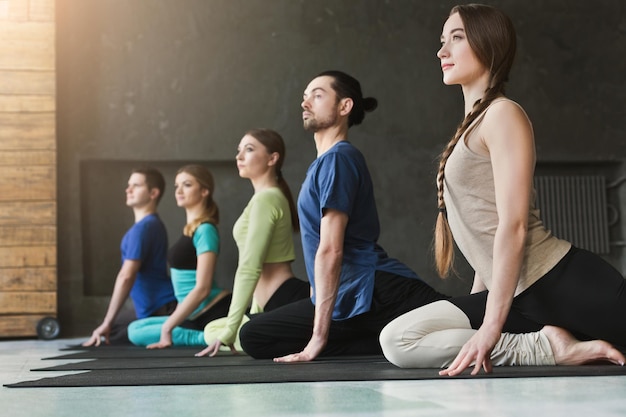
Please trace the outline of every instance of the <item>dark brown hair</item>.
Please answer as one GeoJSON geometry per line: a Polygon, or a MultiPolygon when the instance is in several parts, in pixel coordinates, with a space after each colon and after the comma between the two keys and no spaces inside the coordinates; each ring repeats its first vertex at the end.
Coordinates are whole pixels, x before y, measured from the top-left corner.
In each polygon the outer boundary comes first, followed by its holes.
{"type": "Polygon", "coordinates": [[[350,98],[353,102],[353,106],[348,119],[348,127],[359,124],[363,121],[366,112],[372,112],[377,108],[378,102],[376,98],[370,97],[363,97],[360,82],[353,77],[341,71],[333,70],[328,70],[317,75],[316,77],[329,76],[334,79],[331,85],[337,96],[338,100],[345,98],[350,98]]]}
{"type": "Polygon", "coordinates": [[[270,129],[262,128],[250,129],[246,134],[251,136],[258,140],[266,149],[269,154],[276,152],[280,155],[274,167],[277,180],[278,186],[288,201],[291,214],[292,227],[295,232],[299,231],[299,221],[296,206],[292,194],[288,185],[282,174],[282,168],[286,155],[286,148],[283,139],[277,132],[270,129]]]}
{"type": "Polygon", "coordinates": [[[159,203],[164,193],[165,187],[165,181],[163,176],[160,171],[154,168],[146,166],[141,166],[143,167],[138,167],[132,170],[131,174],[137,173],[143,175],[144,175],[145,181],[149,191],[155,188],[159,190],[159,195],[157,198],[156,203],[159,203]]]}
{"type": "Polygon", "coordinates": [[[438,206],[439,210],[435,230],[435,261],[438,274],[442,277],[447,277],[452,268],[454,257],[453,237],[449,227],[445,211],[445,204],[443,195],[446,163],[455,146],[471,124],[484,112],[494,99],[505,93],[505,84],[508,79],[516,51],[516,36],[514,27],[509,17],[499,10],[490,6],[478,4],[468,4],[454,6],[449,15],[458,13],[464,24],[466,34],[469,45],[478,59],[489,71],[489,84],[482,98],[475,102],[472,109],[458,127],[454,135],[444,149],[440,157],[439,167],[437,177],[438,206]]]}

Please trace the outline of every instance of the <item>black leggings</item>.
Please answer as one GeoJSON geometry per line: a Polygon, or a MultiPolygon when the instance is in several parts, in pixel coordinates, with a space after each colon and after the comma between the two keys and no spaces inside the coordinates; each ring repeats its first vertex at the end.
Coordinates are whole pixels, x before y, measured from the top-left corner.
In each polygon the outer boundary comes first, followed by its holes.
{"type": "MultiPolygon", "coordinates": [[[[320,356],[350,355],[382,354],[378,338],[383,327],[392,320],[404,313],[434,301],[449,298],[437,292],[421,280],[403,277],[380,271],[376,271],[374,293],[370,311],[345,320],[331,322],[328,343],[320,356]]],[[[302,351],[312,337],[315,308],[310,299],[306,298],[271,311],[254,316],[240,330],[240,339],[244,352],[257,359],[268,359],[302,351]]]]}
{"type": "Polygon", "coordinates": [[[232,294],[229,294],[218,301],[211,308],[192,320],[186,320],[181,323],[179,327],[195,330],[199,330],[203,331],[205,326],[210,322],[219,318],[225,317],[227,316],[232,297],[232,294]]]}
{"type": "Polygon", "coordinates": [[[263,308],[263,312],[268,312],[298,300],[305,299],[310,296],[310,287],[309,283],[293,277],[284,282],[272,295],[263,308]]]}
{"type": "MultiPolygon", "coordinates": [[[[526,290],[513,299],[509,320],[502,331],[516,333],[536,331],[547,324],[558,326],[569,330],[578,338],[583,340],[600,339],[614,344],[623,349],[626,345],[626,281],[619,272],[597,255],[585,250],[572,247],[566,256],[549,272],[526,290]]],[[[473,328],[479,328],[484,317],[487,292],[456,298],[449,300],[468,315],[473,328]]]]}

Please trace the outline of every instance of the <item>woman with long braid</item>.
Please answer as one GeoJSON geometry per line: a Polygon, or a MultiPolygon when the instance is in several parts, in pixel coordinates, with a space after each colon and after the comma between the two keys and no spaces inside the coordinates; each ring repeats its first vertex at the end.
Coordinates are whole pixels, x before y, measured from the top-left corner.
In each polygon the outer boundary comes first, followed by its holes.
{"type": "Polygon", "coordinates": [[[173,313],[169,316],[147,318],[135,321],[130,324],[128,330],[129,339],[133,344],[150,348],[166,348],[173,345],[204,346],[204,326],[211,321],[227,315],[231,297],[230,292],[216,287],[214,280],[214,274],[220,243],[217,225],[219,218],[219,209],[213,198],[214,182],[211,172],[202,165],[187,165],[178,170],[175,181],[175,193],[177,205],[185,209],[187,222],[180,238],[168,251],[168,261],[171,268],[171,278],[178,304],[173,313]]]}
{"type": "Polygon", "coordinates": [[[471,295],[433,303],[399,317],[384,328],[380,338],[385,356],[393,363],[402,367],[448,367],[441,375],[456,375],[473,365],[472,375],[478,373],[481,367],[489,373],[494,365],[522,365],[579,364],[595,360],[604,360],[623,365],[625,356],[609,343],[626,346],[626,283],[621,274],[597,256],[557,238],[545,229],[534,206],[534,191],[532,185],[535,161],[533,129],[527,115],[519,105],[505,97],[504,87],[515,55],[516,37],[511,20],[499,10],[489,6],[470,4],[453,8],[444,26],[438,55],[445,85],[461,85],[464,97],[466,116],[442,154],[437,178],[439,211],[435,233],[436,266],[442,278],[451,271],[454,241],[475,271],[471,295]],[[510,320],[514,315],[524,320],[510,320]]]}

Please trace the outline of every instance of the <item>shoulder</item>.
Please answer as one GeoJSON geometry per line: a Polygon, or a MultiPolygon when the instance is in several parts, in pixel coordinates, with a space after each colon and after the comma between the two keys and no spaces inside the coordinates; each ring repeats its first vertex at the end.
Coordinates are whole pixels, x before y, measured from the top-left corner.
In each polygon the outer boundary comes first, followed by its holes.
{"type": "Polygon", "coordinates": [[[254,194],[250,201],[251,204],[267,204],[274,205],[280,202],[285,198],[281,190],[276,187],[272,187],[254,194]]]}
{"type": "Polygon", "coordinates": [[[199,225],[194,233],[194,238],[197,236],[217,235],[218,232],[216,226],[211,223],[206,222],[199,225]]]}
{"type": "Polygon", "coordinates": [[[219,234],[216,226],[210,223],[201,223],[195,231],[192,238],[194,245],[196,247],[198,254],[206,251],[212,251],[217,252],[219,245],[219,234]]]}
{"type": "Polygon", "coordinates": [[[489,127],[505,127],[510,124],[531,126],[530,120],[521,105],[514,101],[506,98],[495,100],[488,108],[485,112],[484,120],[483,124],[489,127]]]}
{"type": "Polygon", "coordinates": [[[253,196],[248,205],[249,215],[255,218],[273,218],[282,216],[282,212],[289,210],[289,204],[286,198],[280,189],[276,188],[269,188],[271,189],[264,190],[257,193],[253,196]]]}
{"type": "Polygon", "coordinates": [[[164,227],[161,221],[157,216],[153,215],[148,215],[139,221],[133,224],[133,226],[127,231],[127,235],[137,237],[141,236],[145,234],[152,233],[159,230],[164,227]]]}
{"type": "Polygon", "coordinates": [[[342,141],[334,146],[333,148],[318,158],[318,170],[323,172],[328,171],[334,172],[339,171],[358,171],[366,167],[365,159],[360,150],[347,141],[342,141]]]}

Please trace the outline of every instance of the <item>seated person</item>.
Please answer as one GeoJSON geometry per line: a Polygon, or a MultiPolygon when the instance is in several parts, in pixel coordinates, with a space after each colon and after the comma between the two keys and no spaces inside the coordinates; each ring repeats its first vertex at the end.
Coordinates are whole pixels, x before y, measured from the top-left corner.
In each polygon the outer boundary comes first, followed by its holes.
{"type": "Polygon", "coordinates": [[[195,356],[215,355],[222,346],[228,346],[234,352],[241,348],[238,342],[239,327],[247,321],[246,310],[252,301],[251,314],[266,312],[286,304],[308,297],[310,293],[309,283],[295,278],[290,265],[295,257],[292,233],[300,228],[294,202],[288,185],[283,177],[281,169],[285,158],[285,146],[282,138],[278,133],[268,129],[255,129],[246,133],[240,142],[236,158],[240,176],[250,180],[254,189],[254,194],[233,228],[233,234],[239,250],[239,262],[234,282],[233,295],[227,318],[220,319],[210,322],[205,328],[205,341],[208,347],[195,356]]]}
{"type": "Polygon", "coordinates": [[[134,320],[148,317],[170,315],[176,306],[176,300],[167,269],[167,233],[164,225],[157,213],[157,206],[161,199],[165,188],[165,180],[159,171],[150,167],[143,167],[132,170],[126,190],[126,205],[133,210],[135,223],[125,234],[121,243],[122,266],[118,273],[109,305],[103,321],[93,332],[89,340],[83,343],[83,346],[99,346],[103,339],[106,344],[119,344],[130,343],[127,334],[128,324],[134,320]],[[134,308],[131,312],[122,307],[130,295],[134,308]]]}
{"type": "Polygon", "coordinates": [[[216,226],[219,220],[219,210],[213,199],[214,183],[212,175],[208,169],[199,165],[187,165],[178,171],[175,182],[175,193],[177,205],[185,209],[187,222],[181,237],[169,250],[168,258],[171,268],[171,276],[178,305],[169,317],[151,317],[132,322],[128,329],[129,339],[133,344],[153,348],[166,348],[172,345],[204,346],[203,328],[210,321],[226,315],[230,301],[230,292],[217,288],[214,284],[214,272],[219,249],[219,236],[216,226]]]}

